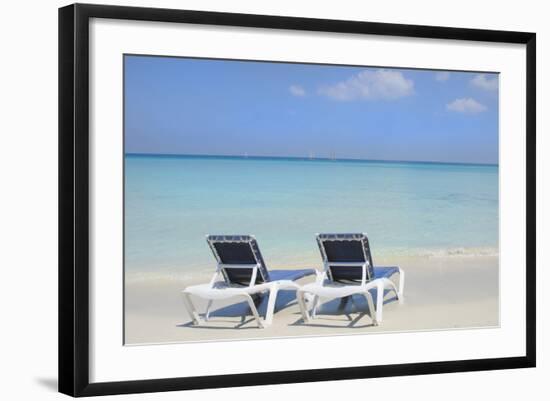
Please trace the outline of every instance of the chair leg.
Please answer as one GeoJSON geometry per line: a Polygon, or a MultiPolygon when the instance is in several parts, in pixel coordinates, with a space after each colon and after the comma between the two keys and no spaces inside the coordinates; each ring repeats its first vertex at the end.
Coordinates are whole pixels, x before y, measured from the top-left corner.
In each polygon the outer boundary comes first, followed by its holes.
{"type": "Polygon", "coordinates": [[[368,291],[366,291],[365,296],[368,306],[371,318],[373,325],[377,326],[378,322],[376,314],[377,310],[374,308],[374,305],[371,293],[368,291]]]}
{"type": "Polygon", "coordinates": [[[274,311],[276,304],[276,300],[279,288],[277,284],[274,284],[272,288],[270,289],[268,302],[265,319],[264,321],[264,325],[271,325],[273,319],[274,311]]]}
{"type": "Polygon", "coordinates": [[[396,286],[392,280],[385,278],[384,281],[384,287],[390,287],[390,289],[394,291],[399,301],[401,297],[399,292],[396,286]]]}
{"type": "Polygon", "coordinates": [[[252,313],[254,317],[257,322],[259,328],[263,328],[264,326],[260,318],[259,314],[252,298],[249,294],[243,294],[243,296],[246,300],[247,301],[252,313]]]}
{"type": "Polygon", "coordinates": [[[402,303],[404,302],[404,290],[405,276],[405,272],[401,269],[399,269],[399,302],[402,303]]]}
{"type": "Polygon", "coordinates": [[[212,304],[213,304],[213,300],[209,300],[207,306],[205,314],[205,316],[204,320],[207,321],[209,320],[210,313],[212,304]]]}
{"type": "Polygon", "coordinates": [[[378,323],[382,322],[383,315],[383,311],[384,289],[384,282],[381,280],[379,280],[376,286],[377,290],[376,314],[376,319],[378,323]]]}
{"type": "Polygon", "coordinates": [[[200,324],[200,317],[198,314],[190,297],[190,294],[183,292],[182,291],[182,296],[184,305],[194,325],[196,325],[200,324]]]}
{"type": "Polygon", "coordinates": [[[307,309],[307,305],[305,299],[306,293],[298,290],[296,294],[296,295],[300,309],[304,322],[310,322],[310,317],[307,309]]]}
{"type": "Polygon", "coordinates": [[[312,303],[311,317],[314,318],[316,317],[317,311],[318,306],[320,298],[319,296],[315,295],[313,300],[312,303]]]}

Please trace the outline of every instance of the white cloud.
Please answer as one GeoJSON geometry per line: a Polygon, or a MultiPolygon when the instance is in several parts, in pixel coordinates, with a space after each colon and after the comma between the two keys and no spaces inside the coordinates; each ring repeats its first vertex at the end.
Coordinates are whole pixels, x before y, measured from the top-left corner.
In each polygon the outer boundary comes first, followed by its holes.
{"type": "Polygon", "coordinates": [[[321,87],[317,93],[339,101],[365,100],[382,99],[391,100],[410,95],[414,92],[414,82],[404,77],[401,72],[396,71],[379,69],[375,71],[367,70],[361,72],[344,81],[329,86],[321,87]]]}
{"type": "Polygon", "coordinates": [[[450,72],[444,71],[440,71],[435,73],[435,80],[441,82],[447,81],[450,77],[450,72]]]}
{"type": "Polygon", "coordinates": [[[471,98],[459,98],[450,103],[446,105],[447,110],[456,112],[465,113],[469,113],[474,114],[483,112],[487,110],[487,107],[484,105],[471,98]]]}
{"type": "Polygon", "coordinates": [[[472,85],[485,90],[492,91],[497,90],[499,86],[498,79],[498,77],[490,78],[485,74],[477,74],[470,82],[472,85]]]}
{"type": "Polygon", "coordinates": [[[306,92],[304,88],[298,85],[291,85],[289,88],[290,93],[294,96],[301,97],[305,96],[306,94],[306,92]]]}

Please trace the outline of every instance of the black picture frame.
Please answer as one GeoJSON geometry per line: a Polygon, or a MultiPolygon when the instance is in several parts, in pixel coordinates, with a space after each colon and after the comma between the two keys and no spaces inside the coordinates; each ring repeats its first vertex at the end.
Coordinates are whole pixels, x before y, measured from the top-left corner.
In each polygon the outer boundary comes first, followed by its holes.
{"type": "Polygon", "coordinates": [[[98,5],[74,4],[59,9],[59,290],[59,391],[72,396],[85,396],[243,386],[412,375],[534,367],[536,363],[536,214],[536,170],[536,33],[455,28],[258,15],[98,5]],[[151,21],[213,25],[394,36],[524,44],[526,48],[526,208],[526,352],[524,356],[514,357],[389,365],[190,377],[114,382],[89,383],[89,202],[89,102],[88,62],[89,58],[89,22],[91,18],[151,21]]]}

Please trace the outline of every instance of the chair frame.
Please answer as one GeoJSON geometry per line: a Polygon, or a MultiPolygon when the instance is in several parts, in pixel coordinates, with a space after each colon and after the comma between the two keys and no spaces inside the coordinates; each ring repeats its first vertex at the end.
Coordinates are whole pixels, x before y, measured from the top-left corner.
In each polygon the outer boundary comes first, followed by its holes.
{"type": "MultiPolygon", "coordinates": [[[[323,259],[323,272],[317,272],[316,282],[302,286],[297,292],[297,298],[304,322],[309,323],[312,319],[316,317],[317,308],[319,307],[321,298],[331,299],[351,297],[356,294],[362,295],[366,298],[370,314],[374,325],[380,324],[383,319],[384,290],[389,289],[394,291],[401,305],[404,301],[404,292],[405,272],[398,266],[399,278],[399,287],[397,288],[393,281],[386,277],[374,278],[368,280],[368,273],[370,265],[364,246],[362,246],[365,262],[361,264],[356,262],[329,262],[324,248],[323,241],[329,241],[332,239],[321,239],[318,233],[316,237],[323,259]],[[361,265],[362,271],[361,283],[355,284],[344,284],[333,281],[331,273],[331,267],[346,266],[357,266],[361,265]],[[374,308],[373,297],[369,291],[376,288],[376,308],[374,308]],[[308,303],[306,299],[308,295],[312,295],[313,299],[308,308],[308,303]],[[311,315],[307,310],[311,309],[311,315]]],[[[333,240],[342,241],[362,241],[361,237],[357,238],[340,237],[333,240]]],[[[364,232],[359,234],[368,241],[368,237],[364,232]]]]}
{"type": "MultiPolygon", "coordinates": [[[[256,240],[254,236],[250,235],[248,236],[226,236],[232,239],[212,240],[211,236],[207,236],[207,241],[218,261],[216,271],[211,279],[209,283],[196,285],[185,288],[182,292],[183,303],[194,325],[198,325],[209,320],[213,301],[232,298],[242,298],[246,301],[259,328],[265,328],[272,324],[276,301],[277,294],[279,290],[297,290],[301,287],[292,280],[281,280],[269,281],[269,277],[262,277],[265,281],[256,285],[257,274],[261,271],[261,266],[259,262],[255,264],[227,264],[221,263],[221,259],[213,245],[214,242],[235,242],[250,243],[256,240]],[[228,283],[224,274],[224,270],[232,268],[252,268],[252,273],[250,281],[247,286],[242,286],[235,284],[228,283]],[[266,314],[264,319],[261,318],[253,299],[252,296],[256,294],[261,294],[269,291],[269,296],[266,314]],[[199,314],[190,296],[194,296],[208,300],[207,308],[203,319],[199,314]]],[[[253,252],[255,259],[257,259],[256,254],[253,252]]]]}

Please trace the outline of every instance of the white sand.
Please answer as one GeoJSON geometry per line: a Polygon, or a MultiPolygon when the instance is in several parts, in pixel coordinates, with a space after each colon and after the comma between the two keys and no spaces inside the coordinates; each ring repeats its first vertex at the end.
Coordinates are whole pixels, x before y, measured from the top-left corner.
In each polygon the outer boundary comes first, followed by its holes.
{"type": "MultiPolygon", "coordinates": [[[[499,326],[499,289],[498,256],[448,256],[439,257],[408,258],[397,262],[406,272],[405,301],[402,305],[393,299],[393,293],[387,294],[383,312],[383,322],[378,326],[373,326],[363,298],[358,296],[341,311],[338,310],[339,300],[327,302],[321,309],[316,319],[310,324],[304,325],[292,292],[281,292],[278,304],[291,300],[286,307],[276,313],[272,326],[259,330],[250,314],[243,321],[237,314],[248,309],[237,301],[214,304],[211,320],[202,326],[191,325],[182,303],[180,291],[189,285],[207,281],[203,279],[190,282],[165,279],[127,281],[125,295],[125,338],[127,344],[198,341],[208,341],[251,338],[285,337],[390,331],[431,330],[499,326]],[[222,309],[228,305],[234,305],[228,309],[222,309]]],[[[205,303],[198,300],[196,304],[200,312],[204,311],[205,303]]],[[[310,277],[300,281],[307,282],[314,280],[310,277]]]]}

